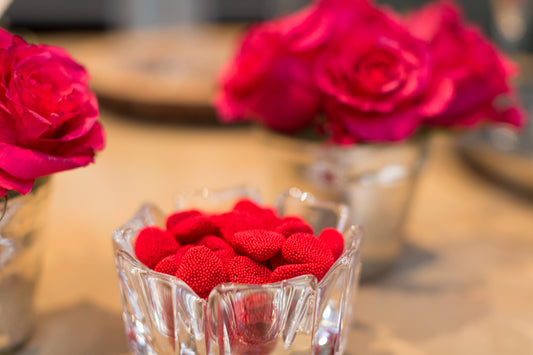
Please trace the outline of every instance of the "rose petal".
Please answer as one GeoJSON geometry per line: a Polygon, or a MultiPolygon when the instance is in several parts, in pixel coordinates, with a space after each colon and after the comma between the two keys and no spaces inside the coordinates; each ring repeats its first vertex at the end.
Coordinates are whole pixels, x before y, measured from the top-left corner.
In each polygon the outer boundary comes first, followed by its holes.
{"type": "Polygon", "coordinates": [[[94,161],[92,156],[77,156],[65,158],[42,153],[18,147],[0,142],[0,168],[9,174],[18,178],[27,180],[42,176],[49,175],[61,171],[67,170],[86,165],[94,161]]]}

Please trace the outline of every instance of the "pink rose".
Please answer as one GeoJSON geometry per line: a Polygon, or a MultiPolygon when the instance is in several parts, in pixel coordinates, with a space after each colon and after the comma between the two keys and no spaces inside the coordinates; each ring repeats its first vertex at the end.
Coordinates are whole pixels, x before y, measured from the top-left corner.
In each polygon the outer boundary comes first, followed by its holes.
{"type": "Polygon", "coordinates": [[[285,132],[293,132],[309,125],[316,117],[320,104],[321,96],[313,80],[313,69],[316,47],[322,42],[320,29],[316,32],[315,20],[309,16],[314,7],[308,7],[288,17],[254,26],[245,36],[235,56],[223,71],[220,78],[221,87],[214,101],[221,119],[228,122],[240,121],[252,118],[272,129],[285,132]]]}
{"type": "Polygon", "coordinates": [[[524,122],[524,116],[516,101],[515,96],[510,85],[510,80],[516,73],[515,66],[484,37],[476,27],[465,23],[456,5],[451,2],[441,1],[426,6],[407,17],[406,22],[411,32],[417,37],[428,43],[435,61],[435,72],[452,80],[454,85],[454,96],[446,110],[438,115],[428,117],[425,121],[427,125],[466,127],[472,126],[484,120],[503,122],[516,126],[521,126],[524,122]]]}
{"type": "Polygon", "coordinates": [[[312,4],[293,14],[255,26],[249,31],[241,42],[236,55],[222,72],[220,80],[221,88],[214,99],[221,120],[228,122],[240,121],[252,118],[272,129],[284,132],[294,132],[307,126],[315,124],[322,102],[322,96],[317,87],[314,75],[314,65],[319,52],[336,30],[348,26],[358,11],[369,6],[367,0],[324,0],[312,4]]]}
{"type": "Polygon", "coordinates": [[[0,49],[4,49],[8,48],[11,44],[14,36],[10,33],[4,30],[0,29],[0,49]]]}
{"type": "Polygon", "coordinates": [[[96,150],[102,150],[104,143],[104,133],[101,125],[97,122],[98,112],[96,97],[88,88],[89,77],[84,68],[71,59],[63,49],[42,45],[30,45],[21,38],[12,36],[0,29],[0,196],[5,195],[9,189],[25,194],[31,191],[35,178],[86,165],[92,162],[96,150]]]}
{"type": "Polygon", "coordinates": [[[362,13],[352,22],[352,26],[342,29],[330,42],[317,64],[317,79],[319,86],[326,96],[324,109],[329,130],[334,141],[341,143],[397,141],[406,139],[415,132],[424,118],[440,113],[444,109],[452,94],[451,81],[433,74],[431,60],[427,46],[424,42],[413,37],[403,26],[387,13],[377,8],[369,8],[366,12],[362,13]]]}
{"type": "Polygon", "coordinates": [[[295,51],[301,51],[307,49],[318,50],[330,40],[340,34],[351,30],[358,18],[372,9],[373,5],[367,0],[320,0],[300,11],[280,19],[271,21],[278,29],[290,45],[290,50],[295,51]]]}

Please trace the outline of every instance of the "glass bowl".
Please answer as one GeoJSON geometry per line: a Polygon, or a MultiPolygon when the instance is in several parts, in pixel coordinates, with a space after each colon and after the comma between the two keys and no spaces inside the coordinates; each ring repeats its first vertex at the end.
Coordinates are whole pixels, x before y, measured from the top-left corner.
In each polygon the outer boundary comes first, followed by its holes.
{"type": "MultiPolygon", "coordinates": [[[[334,227],[343,232],[345,239],[345,249],[343,253],[319,283],[313,275],[305,275],[274,283],[259,285],[224,283],[214,288],[206,301],[202,299],[184,282],[172,276],[150,270],[135,257],[133,247],[136,236],[144,226],[155,225],[164,226],[165,214],[155,206],[147,204],[125,225],[114,232],[113,241],[116,265],[123,306],[123,317],[130,348],[137,355],[204,354],[343,354],[354,311],[354,301],[358,283],[360,266],[359,255],[362,233],[359,227],[346,227],[348,212],[345,206],[317,200],[308,193],[292,188],[279,196],[274,207],[280,215],[299,215],[309,222],[317,233],[327,227],[334,227]]],[[[261,203],[258,194],[253,190],[245,187],[215,192],[207,189],[185,192],[179,195],[175,206],[177,210],[199,208],[205,211],[227,211],[238,198],[246,197],[261,203]]]]}

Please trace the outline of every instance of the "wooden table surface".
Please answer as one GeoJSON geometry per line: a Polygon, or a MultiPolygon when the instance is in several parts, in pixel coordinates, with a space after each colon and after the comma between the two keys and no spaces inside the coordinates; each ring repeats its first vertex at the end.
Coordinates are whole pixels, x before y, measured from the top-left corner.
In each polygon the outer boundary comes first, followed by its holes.
{"type": "MultiPolygon", "coordinates": [[[[452,143],[448,138],[438,137],[432,140],[431,154],[417,190],[408,225],[409,235],[404,253],[393,270],[380,280],[362,285],[358,300],[358,321],[349,342],[349,355],[384,355],[453,354],[460,355],[533,354],[533,203],[492,185],[466,168],[456,157],[452,143]]],[[[180,126],[156,126],[130,121],[104,111],[102,116],[109,142],[93,166],[55,175],[50,216],[45,232],[46,244],[42,278],[38,292],[38,324],[31,341],[17,355],[52,355],[127,354],[111,244],[111,231],[129,218],[144,201],[152,201],[169,210],[172,204],[172,194],[182,188],[203,186],[222,187],[245,183],[260,186],[263,167],[259,158],[259,146],[248,128],[196,128],[180,126]]]]}
{"type": "MultiPolygon", "coordinates": [[[[533,355],[533,202],[495,186],[470,170],[458,159],[451,138],[438,136],[432,140],[430,157],[417,189],[408,222],[406,248],[395,267],[381,279],[363,285],[358,296],[358,320],[349,340],[349,354],[356,355],[472,355],[533,355]]],[[[37,297],[38,323],[30,342],[15,355],[128,355],[121,317],[121,307],[111,244],[111,232],[131,217],[143,202],[152,201],[167,210],[171,210],[173,194],[182,188],[207,186],[217,188],[243,184],[262,186],[264,171],[256,138],[247,127],[204,127],[153,125],[104,111],[101,118],[107,133],[107,147],[98,157],[95,165],[55,175],[50,208],[50,218],[42,236],[46,239],[45,258],[37,297]]],[[[68,48],[68,41],[57,41],[68,48]]]]}

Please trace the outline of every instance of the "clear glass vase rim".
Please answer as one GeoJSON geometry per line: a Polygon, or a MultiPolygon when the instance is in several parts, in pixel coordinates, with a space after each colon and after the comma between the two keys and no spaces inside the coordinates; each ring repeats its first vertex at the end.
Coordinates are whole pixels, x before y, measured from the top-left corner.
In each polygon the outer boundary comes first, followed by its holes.
{"type": "Polygon", "coordinates": [[[267,144],[271,144],[274,146],[281,144],[292,146],[297,149],[301,149],[315,151],[319,150],[321,151],[326,150],[338,152],[348,152],[359,153],[405,149],[423,149],[428,143],[431,137],[427,134],[420,134],[407,140],[394,142],[364,143],[344,145],[324,140],[314,140],[303,137],[274,131],[261,127],[256,127],[254,132],[267,144]]]}

